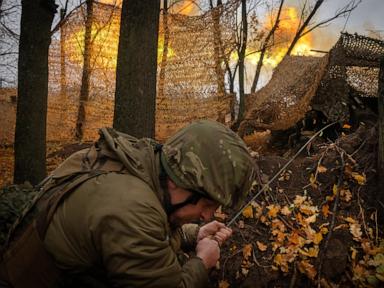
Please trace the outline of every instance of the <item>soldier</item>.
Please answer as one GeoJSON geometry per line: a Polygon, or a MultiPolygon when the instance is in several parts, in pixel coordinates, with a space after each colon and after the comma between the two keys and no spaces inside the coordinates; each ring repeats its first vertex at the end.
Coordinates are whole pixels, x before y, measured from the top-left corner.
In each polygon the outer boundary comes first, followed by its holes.
{"type": "MultiPolygon", "coordinates": [[[[92,147],[73,154],[44,181],[33,206],[33,215],[38,211],[32,222],[20,226],[28,228],[17,228],[10,235],[0,268],[1,279],[15,287],[205,287],[208,281],[208,272],[216,263],[220,255],[220,245],[231,236],[232,231],[222,223],[215,221],[210,222],[214,212],[219,206],[238,207],[247,194],[255,174],[255,165],[243,141],[228,128],[216,122],[204,120],[193,123],[182,129],[161,146],[150,139],[138,139],[111,129],[101,128],[101,137],[92,147]],[[185,252],[194,251],[195,256],[187,257],[185,252]],[[198,221],[205,222],[203,226],[190,224],[198,221]]],[[[20,223],[27,222],[28,214],[24,213],[24,219],[18,219],[20,223]]]]}

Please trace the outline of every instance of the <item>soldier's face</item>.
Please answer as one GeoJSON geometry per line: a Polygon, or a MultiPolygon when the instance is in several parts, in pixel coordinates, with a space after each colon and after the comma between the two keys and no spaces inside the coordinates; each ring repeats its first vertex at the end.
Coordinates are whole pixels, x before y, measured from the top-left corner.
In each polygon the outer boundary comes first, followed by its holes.
{"type": "MultiPolygon", "coordinates": [[[[180,226],[187,223],[203,222],[205,223],[210,222],[213,217],[214,213],[219,206],[217,202],[206,198],[202,198],[195,204],[188,204],[177,210],[168,217],[173,227],[174,226],[180,226]]],[[[176,186],[171,180],[168,184],[168,188],[170,195],[172,204],[180,203],[187,199],[191,194],[192,192],[176,186]]]]}
{"type": "Polygon", "coordinates": [[[211,200],[205,198],[201,198],[196,204],[189,204],[177,210],[171,214],[169,218],[171,223],[174,225],[180,226],[184,224],[189,223],[202,222],[207,223],[211,221],[215,212],[219,205],[215,202],[211,200]]]}

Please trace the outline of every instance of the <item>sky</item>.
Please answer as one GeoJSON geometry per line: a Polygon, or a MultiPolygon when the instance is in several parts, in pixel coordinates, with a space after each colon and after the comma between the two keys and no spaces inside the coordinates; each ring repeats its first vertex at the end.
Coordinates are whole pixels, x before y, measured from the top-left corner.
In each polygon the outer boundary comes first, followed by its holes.
{"type": "MultiPolygon", "coordinates": [[[[342,31],[352,33],[356,33],[369,36],[376,36],[370,30],[375,30],[379,36],[384,37],[384,0],[363,0],[356,9],[351,12],[348,19],[346,18],[335,19],[331,24],[324,28],[320,29],[313,35],[314,43],[314,48],[329,50],[333,44],[337,41],[339,33],[342,31]]],[[[334,15],[335,11],[350,1],[348,0],[326,0],[325,2],[318,12],[317,19],[325,19],[334,15]]]]}

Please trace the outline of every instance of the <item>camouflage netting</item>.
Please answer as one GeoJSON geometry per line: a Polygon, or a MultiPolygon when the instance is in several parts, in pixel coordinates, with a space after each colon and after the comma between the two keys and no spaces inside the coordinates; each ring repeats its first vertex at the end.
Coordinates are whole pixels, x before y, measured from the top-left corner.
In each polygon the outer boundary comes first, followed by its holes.
{"type": "Polygon", "coordinates": [[[342,33],[338,41],[329,53],[330,60],[328,69],[322,80],[316,95],[312,100],[311,104],[313,108],[322,112],[331,121],[341,120],[346,121],[350,118],[350,111],[349,107],[351,94],[356,94],[362,97],[377,97],[379,65],[380,58],[384,56],[384,41],[379,40],[355,34],[342,33]]]}
{"type": "Polygon", "coordinates": [[[286,56],[275,70],[272,78],[268,84],[256,93],[249,96],[249,109],[246,116],[238,131],[243,134],[248,132],[247,129],[259,129],[282,130],[286,129],[292,126],[303,117],[308,108],[310,101],[315,94],[326,67],[328,60],[327,56],[321,58],[317,57],[286,56]]]}
{"type": "Polygon", "coordinates": [[[384,57],[384,41],[357,35],[342,33],[340,38],[328,55],[321,58],[291,56],[285,57],[276,69],[270,82],[262,89],[249,97],[249,107],[246,116],[240,127],[240,133],[245,134],[258,129],[283,130],[294,126],[297,121],[304,117],[306,111],[314,109],[323,113],[329,121],[348,120],[349,116],[350,95],[356,95],[363,97],[376,97],[378,86],[378,78],[380,57],[384,57]]]}
{"type": "MultiPolygon", "coordinates": [[[[225,27],[229,24],[224,21],[234,9],[226,9],[226,13],[218,17],[218,11],[208,12],[201,16],[189,16],[174,14],[167,14],[167,26],[169,33],[169,40],[164,39],[164,19],[160,18],[160,25],[158,59],[158,87],[156,121],[156,138],[162,140],[179,128],[196,119],[207,118],[223,121],[229,112],[230,98],[224,91],[224,72],[221,66],[221,56],[224,52],[218,48],[219,43],[215,37],[219,32],[226,43],[232,36],[225,27]],[[168,54],[163,56],[164,46],[167,46],[168,54]]],[[[63,38],[52,42],[50,53],[50,66],[48,132],[48,139],[55,140],[62,140],[73,137],[76,121],[82,74],[82,62],[85,15],[85,6],[83,5],[73,14],[61,30],[63,38]]],[[[98,127],[112,125],[115,82],[115,73],[119,31],[120,8],[96,2],[94,6],[94,21],[92,33],[93,42],[91,50],[91,73],[90,96],[86,108],[86,119],[84,135],[84,139],[92,139],[96,136],[98,127]]]]}

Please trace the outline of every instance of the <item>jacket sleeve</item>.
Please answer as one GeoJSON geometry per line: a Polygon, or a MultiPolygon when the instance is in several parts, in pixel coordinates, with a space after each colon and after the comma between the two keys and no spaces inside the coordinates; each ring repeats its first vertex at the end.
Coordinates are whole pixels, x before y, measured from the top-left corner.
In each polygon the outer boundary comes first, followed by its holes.
{"type": "Polygon", "coordinates": [[[196,224],[184,224],[182,227],[178,228],[172,234],[171,238],[172,246],[175,247],[175,252],[179,249],[181,249],[185,252],[189,252],[194,250],[196,246],[197,236],[199,230],[199,226],[196,224]]]}
{"type": "Polygon", "coordinates": [[[96,227],[93,232],[96,246],[102,256],[101,261],[106,270],[113,287],[205,287],[208,282],[208,274],[200,258],[190,258],[182,267],[178,262],[176,254],[170,243],[166,213],[154,205],[141,200],[136,203],[130,203],[130,209],[120,209],[115,207],[98,219],[96,227]]]}

